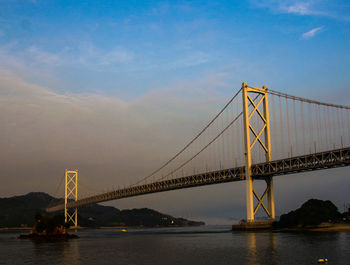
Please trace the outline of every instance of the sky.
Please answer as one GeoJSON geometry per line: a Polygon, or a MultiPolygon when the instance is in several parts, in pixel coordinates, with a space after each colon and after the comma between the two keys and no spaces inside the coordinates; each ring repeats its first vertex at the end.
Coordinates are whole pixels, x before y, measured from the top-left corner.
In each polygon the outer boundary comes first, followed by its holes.
{"type": "MultiPolygon", "coordinates": [[[[56,189],[66,168],[79,168],[81,182],[91,193],[129,184],[153,171],[193,138],[237,91],[243,81],[253,86],[267,85],[271,89],[295,95],[338,104],[350,105],[350,3],[346,1],[310,0],[306,1],[253,0],[241,1],[102,1],[28,1],[0,0],[0,168],[0,198],[41,190],[57,196],[63,196],[63,187],[57,194],[56,189]]],[[[134,208],[149,207],[174,215],[205,220],[211,223],[228,222],[245,218],[245,195],[244,183],[233,183],[143,196],[106,203],[121,208],[134,208]]],[[[276,178],[276,210],[278,215],[297,207],[310,197],[333,200],[339,207],[350,202],[350,196],[346,188],[350,186],[349,169],[343,168],[276,178]]]]}

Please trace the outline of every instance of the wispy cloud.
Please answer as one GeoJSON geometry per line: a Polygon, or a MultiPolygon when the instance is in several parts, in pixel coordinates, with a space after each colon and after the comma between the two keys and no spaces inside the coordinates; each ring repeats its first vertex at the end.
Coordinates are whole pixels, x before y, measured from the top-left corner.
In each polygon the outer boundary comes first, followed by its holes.
{"type": "Polygon", "coordinates": [[[280,6],[281,11],[287,12],[288,13],[292,13],[302,15],[308,15],[317,14],[318,12],[312,9],[311,4],[312,3],[306,2],[296,2],[298,3],[288,4],[290,5],[283,3],[280,6]]]}
{"type": "Polygon", "coordinates": [[[258,7],[263,8],[267,8],[273,11],[274,12],[285,13],[289,13],[301,15],[308,15],[319,14],[320,12],[321,11],[317,10],[314,4],[314,1],[306,1],[284,0],[286,1],[278,0],[268,0],[258,1],[252,0],[253,4],[258,7]]]}
{"type": "MultiPolygon", "coordinates": [[[[75,47],[65,47],[59,50],[53,51],[49,51],[37,45],[33,45],[26,47],[21,46],[18,42],[14,42],[0,46],[0,58],[3,66],[12,65],[29,65],[46,68],[50,67],[79,65],[96,69],[103,69],[110,66],[124,65],[132,62],[135,56],[133,52],[118,46],[108,50],[103,50],[96,47],[92,43],[85,44],[75,47]]],[[[2,33],[0,29],[0,38],[2,33]]]]}
{"type": "Polygon", "coordinates": [[[127,63],[132,61],[134,57],[134,53],[128,50],[121,47],[114,47],[113,49],[104,51],[96,47],[91,43],[86,43],[82,45],[76,50],[74,50],[72,56],[77,56],[79,57],[77,61],[83,64],[100,65],[110,65],[122,63],[127,63]]]}
{"type": "Polygon", "coordinates": [[[345,20],[349,20],[349,10],[346,8],[342,8],[337,1],[319,0],[308,0],[304,1],[296,0],[264,0],[262,1],[252,0],[253,5],[260,8],[267,8],[276,13],[283,13],[299,15],[304,16],[308,15],[317,16],[322,16],[336,19],[345,20]]]}
{"type": "Polygon", "coordinates": [[[172,68],[176,68],[189,67],[203,64],[208,62],[209,60],[209,55],[203,52],[194,52],[194,53],[187,55],[180,59],[175,61],[169,65],[171,69],[172,68]]]}
{"type": "Polygon", "coordinates": [[[301,37],[303,39],[309,39],[313,37],[317,34],[321,32],[323,29],[323,27],[317,27],[315,28],[314,28],[302,34],[301,37]]]}
{"type": "Polygon", "coordinates": [[[30,56],[35,61],[39,63],[54,65],[60,64],[61,60],[59,56],[53,53],[52,53],[45,51],[42,50],[35,46],[32,46],[27,49],[27,52],[30,56]]]}

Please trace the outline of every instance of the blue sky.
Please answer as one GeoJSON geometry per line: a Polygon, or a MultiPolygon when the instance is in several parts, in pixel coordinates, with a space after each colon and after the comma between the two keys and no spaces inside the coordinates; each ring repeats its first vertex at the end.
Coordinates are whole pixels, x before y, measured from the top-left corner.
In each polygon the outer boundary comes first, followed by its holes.
{"type": "Polygon", "coordinates": [[[311,86],[326,91],[330,85],[344,90],[349,80],[348,70],[350,67],[349,46],[350,3],[346,1],[214,1],[105,1],[101,4],[94,1],[39,1],[1,1],[0,22],[0,49],[8,58],[2,62],[17,71],[19,60],[25,67],[20,72],[26,79],[62,92],[93,93],[118,96],[128,100],[146,93],[150,90],[170,86],[175,83],[201,79],[206,76],[219,74],[224,84],[216,89],[229,91],[233,87],[239,87],[242,80],[258,85],[266,84],[280,90],[297,91],[311,86]]]}
{"type": "MultiPolygon", "coordinates": [[[[97,191],[132,183],[151,172],[170,157],[195,135],[239,89],[243,80],[253,86],[267,85],[270,89],[338,104],[350,105],[350,3],[345,1],[312,0],[258,1],[102,1],[15,1],[0,0],[0,123],[2,127],[0,134],[0,178],[4,184],[0,186],[0,197],[35,191],[45,191],[53,194],[65,168],[79,168],[81,182],[91,183],[97,191]]],[[[180,216],[226,219],[244,217],[244,184],[227,184],[145,196],[109,203],[121,208],[149,207],[180,216]]],[[[298,206],[310,197],[334,200],[339,206],[350,200],[347,190],[349,184],[347,168],[295,176],[291,178],[280,178],[276,181],[277,215],[298,206]],[[293,187],[293,197],[289,194],[293,187]]]]}

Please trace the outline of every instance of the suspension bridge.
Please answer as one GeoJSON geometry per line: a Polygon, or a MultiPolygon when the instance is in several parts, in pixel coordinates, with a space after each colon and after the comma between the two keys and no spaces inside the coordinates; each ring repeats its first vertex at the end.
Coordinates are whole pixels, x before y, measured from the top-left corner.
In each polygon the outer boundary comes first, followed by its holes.
{"type": "Polygon", "coordinates": [[[153,172],[127,187],[78,199],[78,170],[65,170],[65,203],[46,208],[48,212],[65,211],[66,222],[71,222],[77,227],[78,208],[85,205],[153,193],[237,181],[246,181],[246,217],[248,222],[254,222],[257,212],[261,207],[271,221],[275,218],[275,207],[273,177],[281,175],[346,166],[350,165],[350,107],[322,102],[291,95],[268,89],[265,85],[261,88],[251,87],[244,83],[241,88],[203,129],[177,153],[153,172]],[[260,196],[254,188],[253,181],[263,181],[267,184],[265,190],[260,196]]]}

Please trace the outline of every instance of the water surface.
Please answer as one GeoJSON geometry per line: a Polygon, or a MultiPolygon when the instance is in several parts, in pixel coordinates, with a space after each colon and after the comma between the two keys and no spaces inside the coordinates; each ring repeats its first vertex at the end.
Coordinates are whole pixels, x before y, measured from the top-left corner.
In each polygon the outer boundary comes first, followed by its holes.
{"type": "Polygon", "coordinates": [[[229,226],[203,226],[205,227],[186,228],[130,229],[126,233],[116,229],[100,230],[87,230],[76,232],[81,238],[63,242],[47,243],[16,239],[20,232],[0,232],[0,264],[16,264],[20,265],[27,264],[65,264],[69,265],[78,264],[84,265],[97,264],[139,265],[146,264],[164,265],[185,264],[200,265],[204,264],[221,265],[227,264],[272,265],[279,264],[288,265],[317,264],[317,259],[326,256],[329,260],[328,264],[346,265],[350,264],[350,232],[320,232],[298,233],[248,232],[231,232],[229,226]]]}

